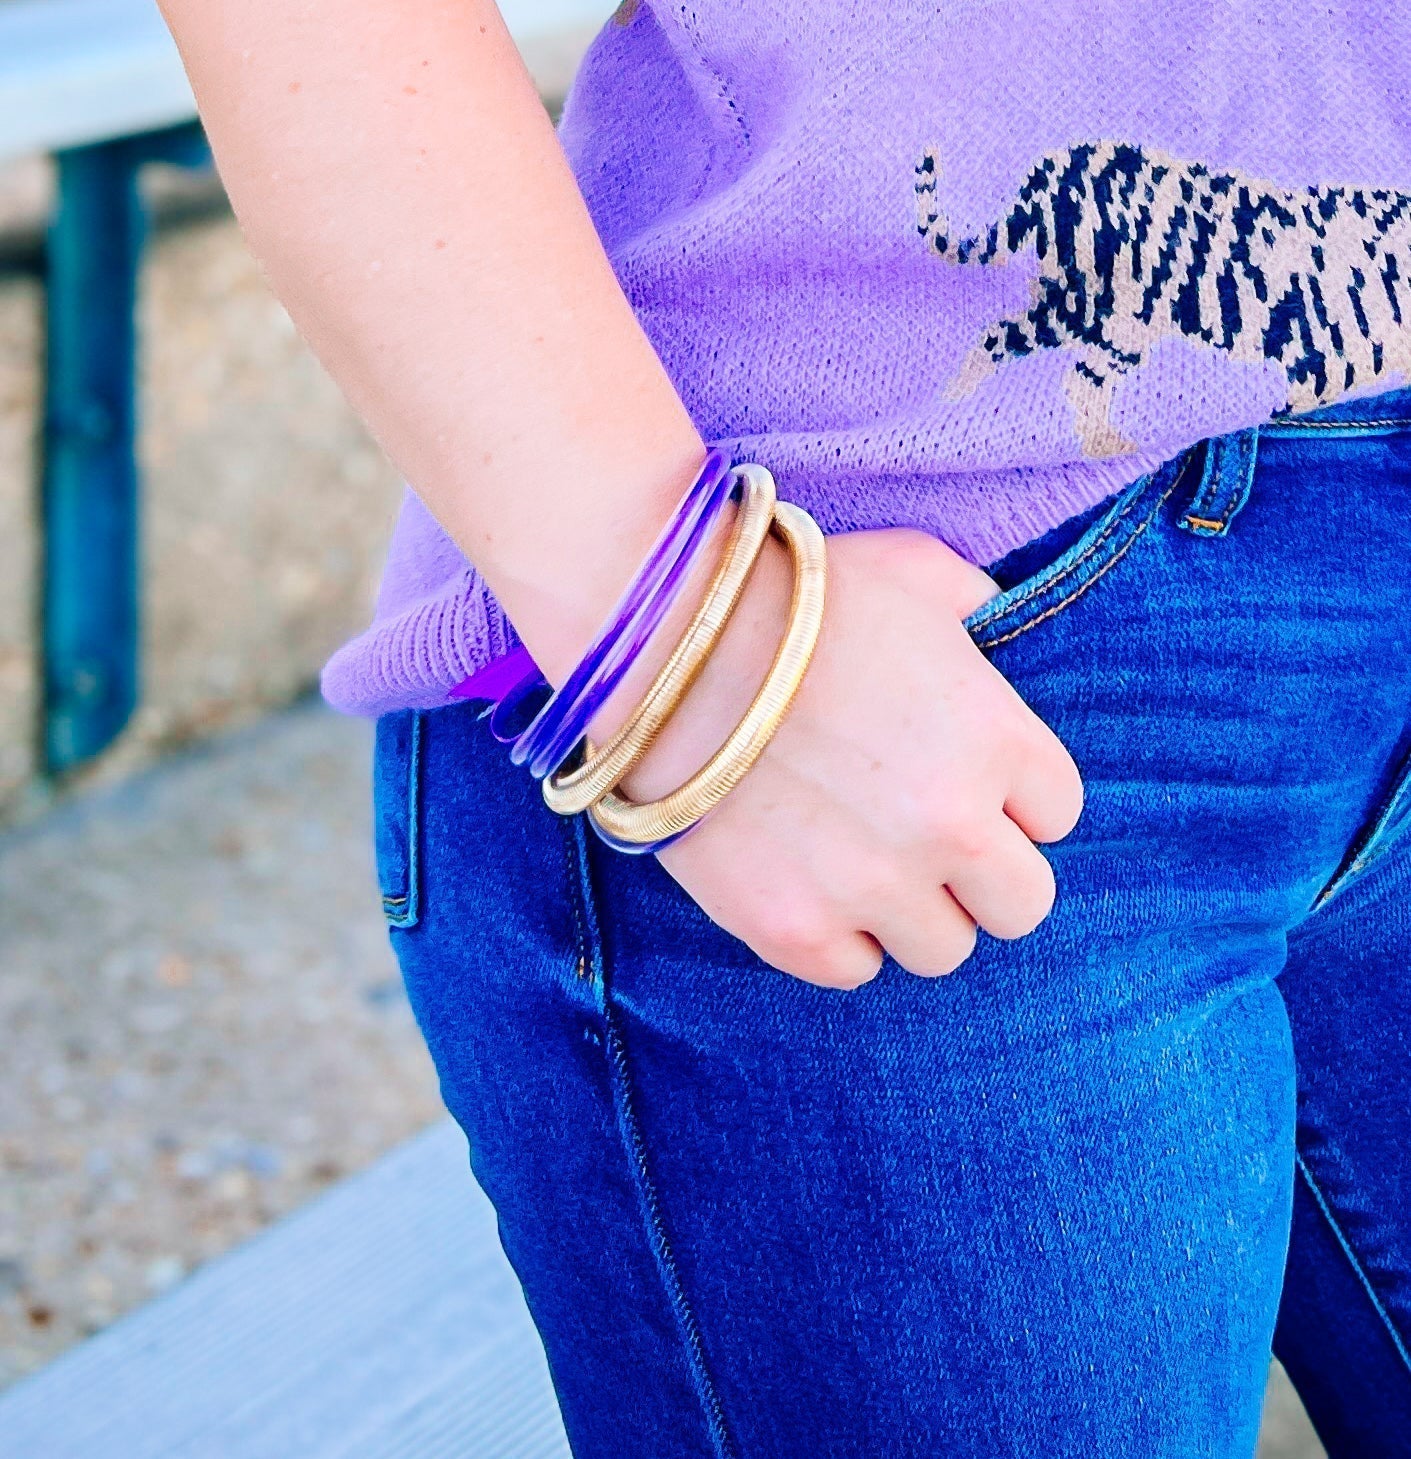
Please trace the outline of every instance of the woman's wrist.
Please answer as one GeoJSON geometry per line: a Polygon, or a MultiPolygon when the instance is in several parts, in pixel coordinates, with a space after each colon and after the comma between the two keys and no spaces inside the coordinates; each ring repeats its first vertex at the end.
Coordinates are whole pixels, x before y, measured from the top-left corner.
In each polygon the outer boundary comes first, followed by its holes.
{"type": "MultiPolygon", "coordinates": [[[[564,682],[619,601],[704,460],[707,448],[694,429],[679,432],[658,450],[618,462],[609,470],[588,478],[572,457],[559,468],[574,482],[553,522],[546,522],[533,543],[497,543],[491,527],[476,551],[469,554],[548,681],[556,687],[564,682]]],[[[711,559],[718,554],[717,535],[728,519],[714,532],[696,572],[686,581],[666,623],[654,634],[644,659],[652,658],[660,642],[668,639],[682,608],[689,618],[689,595],[700,590],[696,579],[703,570],[708,580],[711,559]]]]}

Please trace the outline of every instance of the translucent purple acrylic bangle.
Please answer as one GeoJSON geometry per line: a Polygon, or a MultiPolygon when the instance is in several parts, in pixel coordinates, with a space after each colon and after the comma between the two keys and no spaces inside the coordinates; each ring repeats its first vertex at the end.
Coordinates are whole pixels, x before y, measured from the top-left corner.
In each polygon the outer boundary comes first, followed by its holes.
{"type": "Polygon", "coordinates": [[[668,609],[701,551],[718,516],[729,497],[732,480],[724,453],[712,450],[605,625],[561,688],[553,694],[511,750],[511,760],[518,765],[528,761],[530,772],[541,779],[562,764],[585,733],[593,717],[622,680],[668,609]]]}
{"type": "Polygon", "coordinates": [[[501,702],[527,679],[542,679],[537,666],[525,647],[519,646],[477,670],[449,690],[449,697],[457,700],[482,699],[494,704],[501,702]]]}
{"type": "Polygon", "coordinates": [[[512,763],[529,765],[530,772],[539,779],[557,769],[581,740],[594,716],[617,688],[655,629],[659,626],[706,545],[714,525],[730,499],[735,479],[724,451],[713,449],[607,622],[563,685],[553,694],[511,749],[512,763]]]}
{"type": "Polygon", "coordinates": [[[625,854],[636,855],[654,854],[674,844],[695,829],[695,824],[662,839],[646,843],[633,843],[621,840],[604,829],[589,814],[588,819],[594,832],[602,842],[612,849],[625,854]]]}
{"type": "MultiPolygon", "coordinates": [[[[534,692],[553,692],[526,648],[520,646],[472,673],[449,690],[449,697],[456,700],[484,699],[489,704],[484,715],[490,715],[492,732],[501,743],[512,744],[525,732],[522,728],[510,728],[509,718],[534,692]]],[[[720,486],[709,455],[692,485],[687,490],[648,558],[660,552],[664,555],[683,547],[681,538],[698,524],[697,511],[709,506],[713,487],[720,486]]],[[[700,542],[687,539],[684,544],[686,551],[698,550],[700,542]]],[[[626,593],[613,612],[618,615],[626,608],[626,593]]],[[[643,568],[633,583],[634,590],[647,570],[643,568]]]]}
{"type": "Polygon", "coordinates": [[[516,713],[531,696],[542,691],[546,695],[551,692],[551,687],[531,659],[525,674],[502,694],[489,711],[489,727],[494,738],[502,744],[509,746],[514,744],[524,731],[523,719],[515,720],[516,713]]]}

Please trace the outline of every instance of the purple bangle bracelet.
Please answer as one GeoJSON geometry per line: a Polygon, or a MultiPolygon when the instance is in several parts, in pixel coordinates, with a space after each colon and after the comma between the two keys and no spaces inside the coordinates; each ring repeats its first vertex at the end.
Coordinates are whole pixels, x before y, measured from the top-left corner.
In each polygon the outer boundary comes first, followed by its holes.
{"type": "MultiPolygon", "coordinates": [[[[450,697],[459,700],[483,699],[489,702],[487,713],[499,706],[508,712],[518,707],[534,690],[550,688],[526,648],[520,646],[479,669],[447,691],[450,697]]],[[[659,551],[669,551],[672,544],[665,539],[690,528],[691,520],[686,516],[698,502],[695,498],[712,463],[708,456],[697,479],[687,491],[662,536],[654,546],[648,560],[614,611],[614,621],[626,609],[628,596],[640,585],[653,556],[659,551]]],[[[522,736],[523,729],[506,729],[506,715],[497,715],[493,728],[499,742],[510,745],[522,736]]]]}
{"type": "Polygon", "coordinates": [[[540,779],[556,770],[581,740],[594,716],[622,681],[650,637],[665,616],[699,557],[731,494],[735,482],[725,453],[713,449],[608,621],[571,674],[511,748],[512,763],[528,764],[531,774],[540,779]]]}
{"type": "Polygon", "coordinates": [[[455,699],[491,698],[490,727],[498,740],[511,745],[511,762],[527,765],[538,779],[558,768],[580,742],[594,716],[618,686],[665,615],[700,556],[735,487],[735,477],[724,452],[713,448],[615,609],[565,683],[551,694],[522,733],[510,728],[514,716],[533,695],[550,689],[527,651],[520,648],[461,682],[450,693],[455,699]]]}

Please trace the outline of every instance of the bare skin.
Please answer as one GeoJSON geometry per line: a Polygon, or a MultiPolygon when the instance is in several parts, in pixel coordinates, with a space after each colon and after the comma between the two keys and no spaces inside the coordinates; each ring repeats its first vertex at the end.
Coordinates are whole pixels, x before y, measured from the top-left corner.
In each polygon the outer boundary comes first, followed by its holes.
{"type": "MultiPolygon", "coordinates": [[[[251,246],[299,328],[384,449],[491,587],[550,680],[561,682],[632,574],[704,455],[704,445],[615,279],[556,137],[492,0],[161,0],[187,67],[226,188],[251,246]]],[[[918,975],[948,973],[970,954],[977,924],[1000,938],[1025,935],[1049,912],[1053,875],[1035,844],[1066,836],[1081,812],[1081,780],[1066,750],[970,642],[961,620],[995,591],[989,577],[935,540],[903,530],[833,536],[824,636],[790,716],[760,762],[717,811],[660,859],[704,911],[777,968],[822,985],[853,987],[876,973],[884,949],[918,975]]],[[[753,695],[780,635],[789,595],[784,551],[771,543],[701,683],[624,788],[641,797],[672,788],[715,748],[753,695]]],[[[606,735],[648,682],[690,606],[690,592],[593,729],[606,735]]]]}

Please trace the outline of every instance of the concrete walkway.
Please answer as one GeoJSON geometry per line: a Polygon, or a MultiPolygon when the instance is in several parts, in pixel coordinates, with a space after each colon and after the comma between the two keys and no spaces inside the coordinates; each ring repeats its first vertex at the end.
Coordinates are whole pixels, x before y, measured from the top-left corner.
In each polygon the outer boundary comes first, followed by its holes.
{"type": "Polygon", "coordinates": [[[465,1137],[447,1118],[166,1293],[0,1395],[0,1459],[473,1459],[570,1459],[541,1346],[497,1237],[493,1210],[470,1176],[465,1137]]]}
{"type": "MultiPolygon", "coordinates": [[[[428,1125],[441,1114],[431,1069],[402,995],[375,898],[368,817],[369,728],[308,704],[178,757],[116,789],[93,793],[33,826],[0,837],[0,1018],[5,1056],[0,1079],[0,1386],[30,1372],[428,1125]]],[[[1321,1454],[1286,1384],[1275,1375],[1259,1459],[1317,1459],[1321,1454]]]]}

